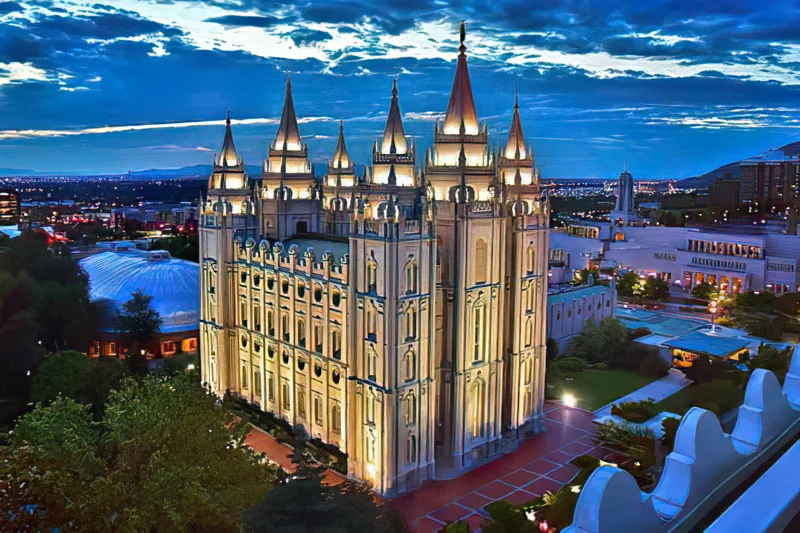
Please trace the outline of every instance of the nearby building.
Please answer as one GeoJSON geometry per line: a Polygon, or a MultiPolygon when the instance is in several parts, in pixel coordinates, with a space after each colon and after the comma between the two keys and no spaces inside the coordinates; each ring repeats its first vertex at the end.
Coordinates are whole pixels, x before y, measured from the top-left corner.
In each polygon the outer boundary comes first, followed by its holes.
{"type": "Polygon", "coordinates": [[[560,348],[564,348],[583,328],[587,322],[592,321],[596,323],[606,318],[614,317],[616,306],[616,289],[612,286],[598,284],[584,285],[574,285],[570,283],[551,285],[548,292],[547,337],[555,340],[560,348]]]}
{"type": "Polygon", "coordinates": [[[800,191],[800,158],[792,157],[780,150],[770,150],[759,156],[740,162],[739,169],[740,191],[739,198],[742,203],[750,203],[761,212],[780,212],[789,207],[796,207],[797,202],[800,191]]]}
{"type": "Polygon", "coordinates": [[[146,251],[133,248],[132,243],[102,243],[99,247],[108,249],[81,259],[79,263],[89,276],[89,294],[91,300],[99,303],[104,315],[98,340],[90,350],[90,355],[124,356],[130,347],[125,345],[123,334],[116,330],[111,319],[122,304],[129,300],[134,292],[141,291],[153,297],[151,305],[159,314],[162,320],[160,335],[147,346],[139,347],[154,356],[168,356],[180,353],[193,353],[197,351],[200,297],[198,284],[199,268],[196,263],[172,258],[166,251],[146,251]]]}
{"type": "Polygon", "coordinates": [[[634,201],[634,184],[632,175],[626,169],[620,175],[618,179],[617,190],[617,196],[614,209],[609,216],[612,223],[622,226],[626,226],[638,221],[635,210],[634,201]]]}
{"type": "Polygon", "coordinates": [[[519,438],[542,430],[548,237],[548,202],[541,194],[531,146],[526,145],[516,102],[508,137],[498,154],[490,147],[486,126],[479,123],[470,86],[463,26],[456,71],[445,119],[436,126],[433,145],[425,153],[422,173],[416,169],[416,143],[404,133],[395,81],[385,130],[373,145],[372,161],[364,175],[357,176],[341,125],[337,146],[322,182],[315,180],[299,131],[289,82],[286,88],[284,111],[261,176],[248,176],[235,148],[229,121],[201,209],[202,365],[204,382],[219,395],[231,391],[346,452],[350,476],[369,481],[381,493],[391,495],[412,489],[426,479],[453,477],[514,448],[519,438]]]}
{"type": "Polygon", "coordinates": [[[0,226],[10,226],[18,224],[20,221],[20,196],[17,191],[9,189],[0,189],[0,226]]]}
{"type": "Polygon", "coordinates": [[[698,356],[707,356],[713,358],[738,362],[743,355],[749,355],[748,340],[736,337],[715,335],[708,331],[694,331],[667,341],[662,344],[671,350],[673,367],[682,368],[690,368],[698,356]]]}

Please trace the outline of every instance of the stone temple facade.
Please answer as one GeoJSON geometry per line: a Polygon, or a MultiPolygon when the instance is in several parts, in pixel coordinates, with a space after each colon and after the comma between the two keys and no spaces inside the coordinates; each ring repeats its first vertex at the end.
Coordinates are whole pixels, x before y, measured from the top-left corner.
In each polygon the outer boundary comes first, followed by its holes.
{"type": "Polygon", "coordinates": [[[370,482],[381,494],[391,496],[413,489],[428,479],[448,479],[514,449],[521,439],[543,430],[549,204],[541,193],[532,147],[526,144],[516,101],[509,134],[497,151],[490,145],[486,126],[479,123],[470,83],[462,24],[460,51],[446,117],[435,126],[435,142],[418,158],[416,143],[404,132],[396,79],[384,133],[374,141],[371,164],[360,174],[348,152],[342,124],[335,152],[322,179],[316,178],[298,128],[290,82],[286,86],[284,111],[261,176],[248,176],[234,145],[229,121],[201,209],[201,347],[203,380],[216,394],[236,394],[347,453],[349,476],[370,482]]]}

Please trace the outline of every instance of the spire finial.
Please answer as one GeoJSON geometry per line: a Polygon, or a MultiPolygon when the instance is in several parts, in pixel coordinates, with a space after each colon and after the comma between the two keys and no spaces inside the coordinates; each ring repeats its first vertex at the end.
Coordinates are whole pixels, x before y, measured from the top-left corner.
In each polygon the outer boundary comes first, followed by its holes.
{"type": "Polygon", "coordinates": [[[226,113],[226,125],[229,126],[230,126],[231,122],[230,115],[230,110],[227,110],[226,113]]]}
{"type": "Polygon", "coordinates": [[[462,54],[466,51],[466,47],[464,43],[466,35],[465,22],[462,20],[460,23],[460,29],[459,27],[460,37],[460,43],[459,50],[462,54]]]}
{"type": "Polygon", "coordinates": [[[291,88],[291,74],[288,74],[287,77],[287,83],[286,81],[287,88],[291,88]]]}
{"type": "Polygon", "coordinates": [[[628,172],[627,163],[627,158],[624,158],[624,172],[626,173],[628,172]]]}
{"type": "Polygon", "coordinates": [[[398,78],[396,74],[393,80],[392,96],[395,97],[398,95],[398,88],[397,86],[398,78]]]}
{"type": "Polygon", "coordinates": [[[514,107],[516,108],[520,107],[518,105],[518,91],[517,82],[515,79],[515,84],[514,103],[514,107]]]}

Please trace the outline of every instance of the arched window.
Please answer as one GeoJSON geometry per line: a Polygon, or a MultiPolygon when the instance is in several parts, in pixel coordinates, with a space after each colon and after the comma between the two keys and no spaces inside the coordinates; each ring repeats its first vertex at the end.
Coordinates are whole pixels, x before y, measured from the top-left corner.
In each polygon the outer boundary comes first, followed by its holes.
{"type": "Polygon", "coordinates": [[[338,403],[333,403],[331,410],[331,415],[332,427],[333,431],[338,433],[341,429],[341,408],[338,403]]]}
{"type": "Polygon", "coordinates": [[[418,460],[416,459],[417,453],[416,438],[414,435],[410,435],[408,439],[407,448],[407,461],[409,464],[414,463],[418,460]]]}
{"type": "Polygon", "coordinates": [[[527,290],[527,295],[526,293],[527,299],[526,306],[528,312],[532,312],[534,307],[534,286],[532,283],[527,290]]]}
{"type": "Polygon", "coordinates": [[[367,262],[366,267],[366,286],[367,292],[373,293],[377,293],[377,263],[374,259],[370,258],[367,262]]]}
{"type": "Polygon", "coordinates": [[[273,336],[275,335],[274,316],[273,312],[270,308],[266,313],[267,313],[267,331],[268,335],[273,336]]]}
{"type": "Polygon", "coordinates": [[[472,424],[471,427],[473,438],[483,437],[485,433],[484,406],[484,382],[479,378],[472,387],[471,404],[470,404],[472,424]]]}
{"type": "Polygon", "coordinates": [[[526,320],[525,333],[525,346],[529,348],[532,344],[533,334],[533,327],[531,319],[526,320]]]}
{"type": "Polygon", "coordinates": [[[282,406],[283,410],[289,410],[291,405],[291,400],[289,383],[283,381],[282,386],[282,406]]]}
{"type": "Polygon", "coordinates": [[[318,396],[314,396],[314,420],[317,425],[322,425],[324,420],[323,407],[322,399],[318,396]]]}
{"type": "Polygon", "coordinates": [[[248,372],[246,363],[242,363],[241,369],[240,380],[242,389],[247,389],[248,387],[248,372]]]}
{"type": "Polygon", "coordinates": [[[530,275],[535,272],[535,250],[533,244],[529,244],[527,251],[527,271],[530,275]]]}
{"type": "Polygon", "coordinates": [[[306,287],[304,282],[299,282],[297,286],[297,296],[299,299],[303,299],[305,295],[305,293],[306,287]]]}
{"type": "Polygon", "coordinates": [[[478,239],[476,243],[475,250],[475,283],[485,283],[487,280],[487,245],[486,241],[482,239],[478,239]]]}
{"type": "Polygon", "coordinates": [[[320,354],[321,354],[323,350],[323,338],[322,329],[319,324],[314,324],[314,333],[315,351],[320,354]]]}
{"type": "Polygon", "coordinates": [[[298,416],[305,417],[306,413],[305,402],[305,392],[303,388],[299,388],[297,394],[297,406],[298,416]]]}
{"type": "Polygon", "coordinates": [[[415,424],[417,417],[417,405],[416,398],[413,392],[407,396],[406,401],[406,418],[408,424],[415,424]]]}
{"type": "Polygon", "coordinates": [[[243,299],[240,303],[240,305],[241,323],[243,327],[247,328],[248,324],[247,302],[243,299]]]}
{"type": "Polygon", "coordinates": [[[406,321],[406,335],[407,339],[415,339],[417,336],[417,314],[415,309],[412,305],[405,313],[406,321]]]}
{"type": "Polygon", "coordinates": [[[409,350],[405,355],[405,377],[406,381],[414,380],[416,377],[416,359],[414,350],[409,350]]]}
{"type": "Polygon", "coordinates": [[[261,384],[260,373],[258,370],[254,370],[253,377],[253,382],[254,392],[257,397],[260,397],[262,392],[262,388],[261,384]]]}
{"type": "Polygon", "coordinates": [[[366,404],[366,419],[367,423],[374,424],[375,422],[376,400],[374,396],[370,393],[367,393],[366,404]]]}
{"type": "Polygon", "coordinates": [[[253,304],[253,320],[256,331],[260,333],[262,330],[262,325],[260,307],[258,304],[253,304]]]}
{"type": "Polygon", "coordinates": [[[315,285],[314,288],[314,298],[315,302],[319,303],[322,301],[323,291],[321,286],[319,285],[315,285]]]}
{"type": "Polygon", "coordinates": [[[332,296],[332,303],[334,307],[339,307],[339,306],[341,302],[341,291],[334,289],[332,296]]]}
{"type": "Polygon", "coordinates": [[[375,309],[368,307],[367,312],[367,335],[368,339],[374,342],[377,338],[377,313],[375,309]]]}
{"type": "Polygon", "coordinates": [[[485,306],[482,304],[475,307],[473,311],[474,315],[473,324],[473,330],[472,334],[473,338],[473,361],[478,361],[482,360],[484,340],[485,323],[485,306]]]}
{"type": "Polygon", "coordinates": [[[282,328],[283,338],[285,342],[290,342],[290,329],[289,318],[288,314],[284,313],[282,315],[282,328]]]}
{"type": "Polygon", "coordinates": [[[418,292],[418,268],[417,264],[415,260],[411,260],[406,267],[406,292],[410,294],[418,292]]]}
{"type": "Polygon", "coordinates": [[[267,385],[268,399],[270,402],[274,402],[274,392],[275,394],[274,387],[274,378],[270,373],[268,376],[267,385]]]}
{"type": "Polygon", "coordinates": [[[304,321],[301,319],[297,321],[297,337],[298,339],[297,344],[302,347],[306,347],[306,330],[304,321]]]}
{"type": "Polygon", "coordinates": [[[332,354],[335,359],[341,359],[341,333],[338,329],[334,328],[332,330],[332,354]]]}
{"type": "Polygon", "coordinates": [[[377,373],[377,354],[374,348],[371,345],[367,357],[367,370],[368,378],[372,381],[376,381],[377,373]]]}
{"type": "Polygon", "coordinates": [[[367,462],[374,465],[375,459],[375,438],[370,432],[367,436],[366,451],[367,458],[367,462]]]}

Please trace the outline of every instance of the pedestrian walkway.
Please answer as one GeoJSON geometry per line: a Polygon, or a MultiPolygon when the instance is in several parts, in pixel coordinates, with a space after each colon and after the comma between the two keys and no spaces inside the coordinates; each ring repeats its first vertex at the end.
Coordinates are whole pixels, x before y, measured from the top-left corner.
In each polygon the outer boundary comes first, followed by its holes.
{"type": "Polygon", "coordinates": [[[604,406],[594,412],[595,418],[600,418],[611,415],[612,406],[623,402],[640,401],[646,400],[651,398],[658,402],[676,393],[693,382],[677,369],[670,369],[668,375],[604,406]]]}

